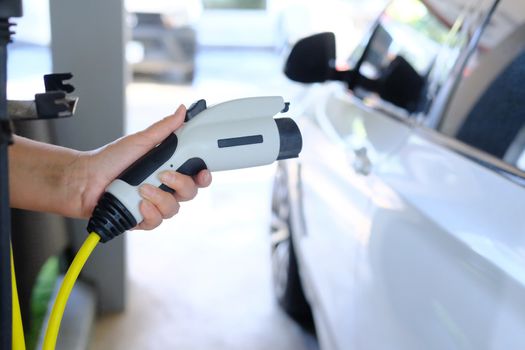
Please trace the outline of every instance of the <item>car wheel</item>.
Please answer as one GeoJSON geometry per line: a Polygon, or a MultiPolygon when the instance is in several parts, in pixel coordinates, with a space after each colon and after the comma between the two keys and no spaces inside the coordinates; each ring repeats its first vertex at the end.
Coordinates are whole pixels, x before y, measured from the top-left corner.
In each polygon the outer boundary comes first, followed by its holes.
{"type": "Polygon", "coordinates": [[[274,183],[272,202],[272,215],[271,234],[272,256],[272,267],[274,292],[277,300],[282,309],[293,319],[306,329],[313,332],[314,326],[312,314],[310,306],[305,297],[299,274],[299,266],[298,266],[291,232],[289,202],[285,171],[279,165],[274,183]]]}

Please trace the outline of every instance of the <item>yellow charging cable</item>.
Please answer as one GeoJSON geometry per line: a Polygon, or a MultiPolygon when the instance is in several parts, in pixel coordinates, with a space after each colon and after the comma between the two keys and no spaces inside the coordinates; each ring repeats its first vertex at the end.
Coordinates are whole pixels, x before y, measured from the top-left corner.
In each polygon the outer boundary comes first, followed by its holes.
{"type": "Polygon", "coordinates": [[[12,347],[13,350],[26,350],[25,343],[24,333],[21,314],[18,296],[14,266],[13,252],[11,246],[10,257],[11,261],[12,297],[12,347]]]}
{"type": "Polygon", "coordinates": [[[70,266],[64,278],[58,293],[51,313],[49,319],[42,349],[45,350],[54,350],[55,348],[61,322],[68,299],[78,276],[85,263],[100,240],[100,236],[93,232],[90,233],[78,252],[70,266]]]}
{"type": "MultiPolygon", "coordinates": [[[[61,322],[68,299],[79,274],[85,263],[100,240],[100,236],[93,232],[90,233],[78,252],[70,266],[63,280],[51,312],[49,319],[42,349],[45,350],[54,350],[55,348],[61,322]]],[[[21,314],[17,290],[12,248],[11,250],[11,265],[12,287],[12,309],[13,317],[12,321],[13,325],[12,346],[12,350],[25,350],[26,348],[21,314]]]]}

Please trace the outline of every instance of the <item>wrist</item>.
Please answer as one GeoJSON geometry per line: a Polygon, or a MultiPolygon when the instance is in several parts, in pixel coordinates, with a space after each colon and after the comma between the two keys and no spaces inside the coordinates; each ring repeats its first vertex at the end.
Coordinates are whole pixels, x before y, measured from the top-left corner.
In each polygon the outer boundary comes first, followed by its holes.
{"type": "Polygon", "coordinates": [[[70,217],[79,218],[87,218],[89,215],[86,208],[86,203],[90,186],[90,170],[89,163],[92,156],[91,152],[73,151],[71,155],[71,159],[64,166],[62,186],[62,196],[64,203],[60,207],[64,208],[65,211],[60,214],[70,217]]]}
{"type": "Polygon", "coordinates": [[[90,218],[99,199],[109,184],[120,172],[119,168],[115,166],[115,159],[111,156],[114,145],[110,144],[96,150],[84,152],[79,152],[74,165],[71,168],[71,173],[67,176],[70,178],[69,183],[71,184],[70,188],[75,189],[76,193],[73,194],[73,201],[77,204],[75,217],[84,218],[90,218]]]}

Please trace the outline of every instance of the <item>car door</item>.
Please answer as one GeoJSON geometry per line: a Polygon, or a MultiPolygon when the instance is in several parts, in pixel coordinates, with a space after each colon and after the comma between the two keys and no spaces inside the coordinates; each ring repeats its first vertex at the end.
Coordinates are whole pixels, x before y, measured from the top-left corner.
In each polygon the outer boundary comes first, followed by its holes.
{"type": "MultiPolygon", "coordinates": [[[[525,78],[525,29],[522,25],[510,44],[504,43],[493,48],[491,53],[501,58],[495,61],[490,53],[473,57],[475,62],[468,65],[470,73],[464,80],[473,80],[476,84],[464,84],[470,94],[477,88],[479,94],[464,116],[446,112],[435,130],[419,125],[399,150],[374,170],[379,183],[371,209],[371,228],[369,232],[363,271],[355,303],[356,322],[351,342],[344,345],[365,349],[525,349],[525,217],[522,210],[525,199],[525,90],[521,83],[525,78]],[[479,86],[478,74],[485,74],[499,63],[500,68],[484,86],[479,86]],[[370,337],[367,329],[373,329],[378,337],[370,337]]],[[[462,90],[453,93],[462,97],[462,90]]]]}
{"type": "MultiPolygon", "coordinates": [[[[383,169],[396,169],[390,159],[397,159],[413,136],[416,119],[409,111],[356,85],[352,95],[337,83],[313,86],[309,96],[313,109],[310,117],[300,121],[305,142],[297,175],[300,179],[301,224],[301,236],[293,238],[299,246],[298,255],[310,302],[315,309],[316,323],[326,329],[320,340],[324,348],[345,348],[374,349],[395,348],[403,349],[420,348],[419,337],[408,334],[407,325],[391,314],[393,305],[389,303],[390,291],[395,292],[384,280],[390,277],[376,273],[376,260],[381,261],[389,255],[376,245],[378,225],[387,231],[406,204],[401,196],[383,177],[383,169]]],[[[417,26],[403,22],[399,15],[399,9],[394,1],[392,12],[386,11],[378,23],[387,22],[371,39],[380,41],[367,44],[361,61],[362,73],[372,80],[388,63],[388,57],[393,58],[392,50],[403,55],[420,76],[425,76],[432,67],[438,54],[455,59],[458,53],[455,46],[436,40],[436,30],[449,31],[455,28],[427,19],[434,15],[429,11],[424,12],[418,24],[417,39],[404,46],[401,38],[411,38],[405,31],[414,31],[417,26]],[[420,35],[423,23],[432,23],[433,35],[428,37],[423,52],[418,49],[425,38],[420,35]]],[[[452,42],[460,46],[465,43],[457,35],[452,42]]],[[[391,278],[407,278],[401,270],[391,278]]],[[[450,71],[450,67],[439,67],[442,75],[450,71]]],[[[394,252],[407,253],[395,245],[394,252]]],[[[412,212],[407,217],[417,217],[412,212]]],[[[416,1],[417,7],[424,4],[416,1]]],[[[403,286],[397,292],[402,293],[403,286]]]]}
{"type": "MultiPolygon", "coordinates": [[[[353,344],[357,332],[370,336],[372,328],[364,331],[362,314],[357,312],[360,290],[369,278],[368,249],[371,230],[373,226],[372,216],[375,200],[382,203],[394,200],[381,180],[376,176],[376,170],[403,146],[411,134],[414,123],[406,109],[387,101],[361,87],[358,81],[352,94],[338,82],[312,86],[304,104],[311,104],[310,117],[301,119],[301,129],[305,141],[298,170],[301,189],[302,221],[301,237],[295,237],[302,275],[311,303],[315,309],[317,326],[326,325],[329,334],[321,337],[321,342],[328,348],[338,347],[343,348],[353,344]]],[[[430,67],[441,46],[435,39],[416,34],[417,38],[411,41],[410,45],[403,45],[408,32],[413,33],[415,27],[405,22],[399,16],[398,2],[394,2],[383,13],[365,50],[360,64],[368,79],[374,79],[379,72],[387,66],[392,57],[401,52],[422,77],[430,67]],[[419,51],[412,42],[425,43],[425,51],[419,51]]],[[[433,23],[436,30],[446,32],[451,28],[433,23]]],[[[427,11],[421,18],[419,24],[432,14],[427,11]]],[[[367,304],[366,308],[378,306],[367,304]]]]}
{"type": "Polygon", "coordinates": [[[304,142],[299,169],[300,177],[303,228],[301,237],[293,237],[298,246],[297,253],[302,269],[302,280],[307,282],[306,290],[310,292],[311,303],[316,310],[315,315],[318,326],[328,323],[331,341],[342,343],[338,337],[347,335],[347,330],[353,328],[351,314],[353,298],[347,297],[355,292],[354,268],[361,265],[360,260],[365,257],[358,253],[367,240],[372,223],[370,219],[370,201],[373,191],[374,176],[373,169],[395,149],[401,146],[409,134],[410,126],[395,119],[385,118],[383,114],[359,103],[339,86],[335,85],[324,91],[326,104],[318,107],[313,118],[302,118],[300,125],[304,140],[315,140],[315,142],[304,142]]]}

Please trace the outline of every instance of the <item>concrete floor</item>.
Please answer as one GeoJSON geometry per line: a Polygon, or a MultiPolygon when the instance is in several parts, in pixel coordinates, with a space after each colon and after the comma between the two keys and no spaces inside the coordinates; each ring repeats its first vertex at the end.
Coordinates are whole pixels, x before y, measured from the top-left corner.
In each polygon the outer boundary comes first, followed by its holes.
{"type": "MultiPolygon", "coordinates": [[[[272,165],[258,168],[215,173],[211,187],[201,190],[196,200],[183,204],[178,215],[151,232],[132,232],[127,235],[128,265],[128,290],[127,311],[123,314],[104,316],[97,321],[90,350],[122,349],[317,349],[317,344],[313,337],[305,333],[282,313],[274,301],[271,282],[269,229],[271,184],[274,169],[272,165]]],[[[203,97],[212,103],[240,97],[262,95],[293,95],[298,88],[290,85],[280,73],[282,62],[279,56],[269,51],[239,50],[206,50],[199,53],[194,86],[185,86],[144,82],[130,84],[128,91],[129,110],[128,133],[141,129],[174,110],[181,103],[188,104],[203,97]]]]}

